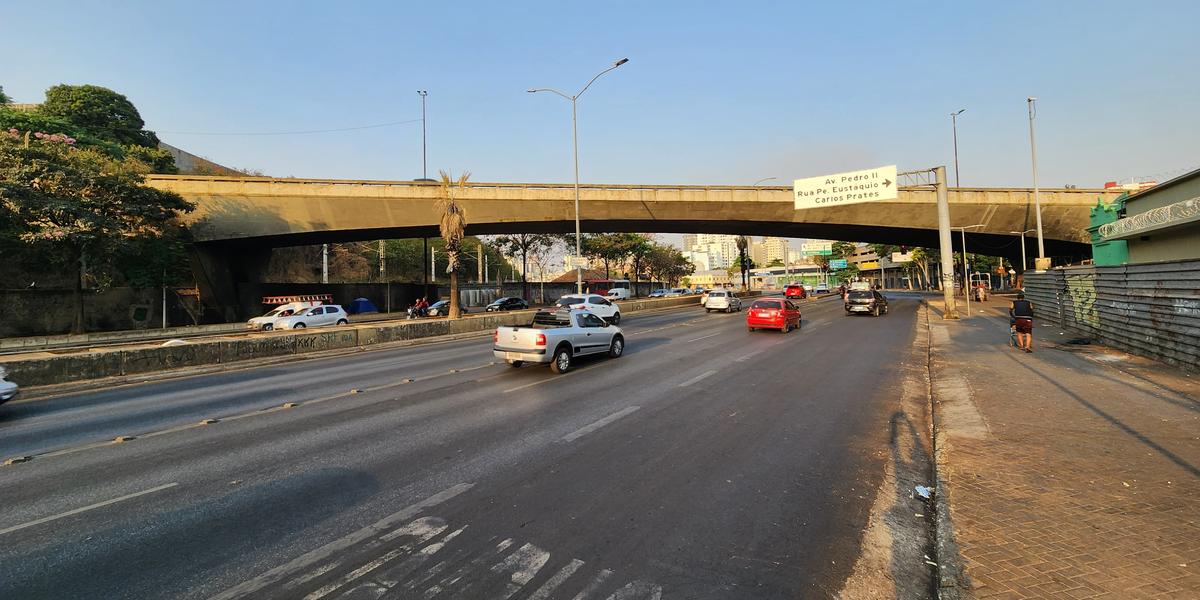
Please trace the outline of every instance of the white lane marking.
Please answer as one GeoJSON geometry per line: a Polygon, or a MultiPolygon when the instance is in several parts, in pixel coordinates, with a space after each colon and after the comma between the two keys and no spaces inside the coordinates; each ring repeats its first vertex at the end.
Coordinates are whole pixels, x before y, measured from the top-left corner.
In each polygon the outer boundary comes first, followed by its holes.
{"type": "MultiPolygon", "coordinates": [[[[502,555],[513,543],[512,538],[507,538],[497,544],[495,551],[489,554],[485,553],[475,558],[454,572],[448,575],[429,589],[438,588],[438,590],[448,589],[473,573],[486,561],[496,556],[502,555]]],[[[411,590],[415,590],[420,586],[436,577],[446,566],[446,560],[432,567],[429,573],[416,579],[405,583],[404,587],[411,590]]],[[[455,590],[451,597],[470,597],[465,593],[475,583],[477,583],[477,577],[468,581],[463,589],[455,590]]]]}
{"type": "Polygon", "coordinates": [[[564,377],[570,376],[573,373],[567,373],[567,374],[549,378],[540,380],[535,382],[512,388],[504,390],[502,393],[509,393],[550,382],[556,381],[564,377]]]}
{"type": "Polygon", "coordinates": [[[417,536],[417,541],[392,550],[311,593],[306,596],[304,600],[318,600],[398,557],[409,552],[416,546],[438,535],[448,528],[443,519],[432,517],[426,517],[416,520],[389,536],[403,531],[402,535],[417,536]]]}
{"type": "Polygon", "coordinates": [[[710,370],[680,384],[678,387],[687,387],[692,385],[700,381],[717,373],[717,370],[710,370]]]}
{"type": "Polygon", "coordinates": [[[735,362],[744,362],[757,355],[763,352],[765,350],[758,350],[753,352],[752,352],[742,356],[735,360],[735,362]]]}
{"type": "Polygon", "coordinates": [[[656,600],[661,600],[662,596],[662,587],[643,581],[633,581],[612,594],[605,600],[631,600],[635,599],[656,600]]]}
{"type": "Polygon", "coordinates": [[[550,553],[527,542],[503,561],[491,567],[491,571],[498,574],[511,571],[510,580],[499,600],[508,600],[527,584],[548,561],[550,557],[550,553]]]}
{"type": "Polygon", "coordinates": [[[724,332],[720,332],[716,333],[684,341],[687,343],[698,341],[720,335],[724,332]]]}
{"type": "Polygon", "coordinates": [[[600,572],[587,587],[574,597],[573,600],[584,600],[591,594],[597,590],[613,573],[613,571],[605,569],[600,572]]]}
{"type": "Polygon", "coordinates": [[[640,406],[631,406],[609,415],[599,420],[566,435],[561,439],[566,442],[572,442],[579,438],[592,432],[623,417],[640,409],[640,406]]]}
{"type": "Polygon", "coordinates": [[[55,515],[45,517],[32,521],[0,530],[0,535],[6,534],[66,517],[114,504],[120,502],[177,486],[178,482],[173,482],[167,484],[93,504],[68,511],[55,515]]]}
{"type": "Polygon", "coordinates": [[[325,560],[339,552],[388,529],[430,507],[440,504],[465,492],[475,485],[470,483],[461,483],[435,494],[337,540],[306,553],[301,556],[214,596],[210,600],[227,600],[247,596],[265,587],[312,565],[325,560]]]}
{"type": "Polygon", "coordinates": [[[555,590],[581,567],[585,562],[578,559],[573,559],[548,580],[537,590],[526,600],[547,600],[555,590]]]}

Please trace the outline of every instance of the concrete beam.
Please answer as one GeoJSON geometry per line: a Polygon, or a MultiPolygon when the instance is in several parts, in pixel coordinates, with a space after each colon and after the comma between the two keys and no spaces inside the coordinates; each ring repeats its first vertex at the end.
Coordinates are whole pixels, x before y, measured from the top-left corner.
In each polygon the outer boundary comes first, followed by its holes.
{"type": "MultiPolygon", "coordinates": [[[[197,210],[185,218],[197,242],[241,241],[266,246],[284,246],[339,241],[436,235],[438,184],[408,182],[173,176],[148,176],[149,185],[178,193],[197,204],[197,210]]],[[[937,232],[934,191],[902,188],[898,200],[796,211],[793,207],[791,187],[584,185],[581,192],[583,228],[588,231],[691,232],[738,233],[932,245],[924,232],[937,232]]],[[[513,184],[473,183],[457,194],[469,220],[468,234],[568,231],[573,220],[573,187],[568,184],[513,184]]],[[[950,190],[951,216],[954,225],[986,225],[968,235],[969,245],[1033,226],[1032,190],[1004,188],[957,188],[950,190]]],[[[1100,198],[1109,201],[1117,195],[1109,190],[1042,190],[1044,236],[1074,254],[1086,247],[1089,210],[1100,198]]]]}

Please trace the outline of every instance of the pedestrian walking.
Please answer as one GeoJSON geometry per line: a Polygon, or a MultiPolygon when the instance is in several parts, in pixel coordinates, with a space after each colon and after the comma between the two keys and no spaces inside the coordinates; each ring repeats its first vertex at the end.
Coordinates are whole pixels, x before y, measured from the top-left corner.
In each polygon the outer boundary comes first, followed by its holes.
{"type": "Polygon", "coordinates": [[[1032,337],[1034,314],[1034,304],[1025,298],[1024,292],[1019,292],[1009,309],[1010,315],[1017,338],[1017,347],[1028,353],[1032,353],[1032,337]]]}

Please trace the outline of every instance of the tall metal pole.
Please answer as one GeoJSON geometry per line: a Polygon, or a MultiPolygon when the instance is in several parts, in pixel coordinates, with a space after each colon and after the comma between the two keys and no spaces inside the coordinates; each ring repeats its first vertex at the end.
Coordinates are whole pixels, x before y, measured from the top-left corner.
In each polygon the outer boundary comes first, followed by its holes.
{"type": "Polygon", "coordinates": [[[424,179],[428,179],[427,170],[426,136],[426,101],[427,91],[422,90],[417,92],[421,97],[422,109],[422,160],[423,164],[422,177],[424,179]]]}
{"type": "Polygon", "coordinates": [[[970,276],[967,258],[967,254],[965,233],[966,227],[960,228],[962,236],[962,250],[963,256],[964,278],[963,288],[966,299],[966,304],[967,316],[970,317],[971,313],[970,305],[971,299],[970,297],[971,293],[969,281],[970,281],[970,276]]]}
{"type": "Polygon", "coordinates": [[[1045,259],[1045,253],[1040,202],[1035,134],[1034,129],[1035,107],[1036,97],[1028,97],[1027,102],[1029,121],[1029,126],[1031,145],[1031,153],[1034,193],[1036,217],[1036,223],[1038,246],[1038,257],[1040,262],[1045,259]]]}
{"type": "Polygon", "coordinates": [[[328,244],[322,244],[322,283],[327,285],[328,281],[328,244]]]}
{"type": "Polygon", "coordinates": [[[570,101],[572,105],[573,149],[574,160],[575,182],[574,186],[575,196],[576,262],[577,279],[576,283],[577,293],[582,293],[582,268],[580,214],[579,172],[578,149],[577,118],[577,100],[598,78],[628,62],[628,58],[622,58],[606,69],[594,76],[577,94],[569,96],[557,90],[546,88],[530,89],[526,92],[533,93],[546,91],[554,93],[570,101]]]}
{"type": "Polygon", "coordinates": [[[1021,247],[1022,263],[1022,267],[1021,272],[1023,273],[1027,268],[1027,263],[1025,243],[1025,233],[1024,230],[1021,234],[1021,247]]]}
{"type": "Polygon", "coordinates": [[[576,294],[582,294],[582,272],[580,210],[579,171],[578,146],[577,123],[577,114],[576,109],[578,95],[571,98],[572,106],[573,140],[574,156],[574,166],[575,180],[574,185],[575,207],[575,239],[576,251],[575,255],[577,271],[576,294]]]}
{"type": "Polygon", "coordinates": [[[953,293],[954,276],[953,272],[952,243],[946,174],[946,170],[944,166],[934,168],[936,179],[936,191],[940,253],[941,277],[945,307],[943,319],[958,319],[958,314],[953,293]]]}
{"type": "Polygon", "coordinates": [[[956,120],[957,116],[965,111],[965,109],[961,109],[956,112],[951,114],[952,119],[953,139],[954,161],[956,180],[956,187],[960,187],[959,174],[959,167],[957,147],[956,120]]]}
{"type": "Polygon", "coordinates": [[[478,270],[478,280],[480,283],[484,283],[484,249],[483,244],[484,243],[480,242],[478,249],[477,272],[478,270]]]}

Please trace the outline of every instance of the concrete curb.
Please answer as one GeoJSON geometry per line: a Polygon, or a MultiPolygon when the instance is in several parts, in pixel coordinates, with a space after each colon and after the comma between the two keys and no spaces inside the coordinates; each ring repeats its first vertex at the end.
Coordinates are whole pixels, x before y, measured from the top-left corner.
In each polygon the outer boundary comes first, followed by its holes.
{"type": "Polygon", "coordinates": [[[935,531],[935,561],[938,565],[937,574],[937,597],[941,600],[970,600],[974,598],[961,554],[956,544],[948,499],[950,484],[943,478],[944,466],[948,461],[946,454],[950,446],[941,422],[939,404],[935,397],[934,386],[933,357],[934,352],[933,339],[929,318],[930,308],[926,299],[921,299],[922,317],[925,323],[927,358],[926,368],[930,388],[928,392],[933,448],[935,531]]]}
{"type": "MultiPolygon", "coordinates": [[[[466,339],[487,337],[494,329],[494,324],[478,330],[389,341],[378,341],[368,344],[244,359],[138,373],[122,374],[51,384],[24,386],[20,398],[7,404],[13,405],[46,400],[94,390],[98,387],[133,385],[234,371],[312,359],[328,358],[354,352],[367,352],[414,346],[433,345],[466,339]]],[[[642,308],[641,302],[622,311],[629,314],[648,315],[693,307],[699,308],[699,303],[685,302],[672,298],[665,301],[649,301],[661,304],[669,302],[668,306],[654,305],[642,308]]],[[[503,314],[512,318],[523,316],[527,311],[515,311],[503,314]]],[[[428,321],[414,321],[411,323],[428,323],[428,321]]],[[[445,319],[435,323],[449,323],[445,319]]]]}

